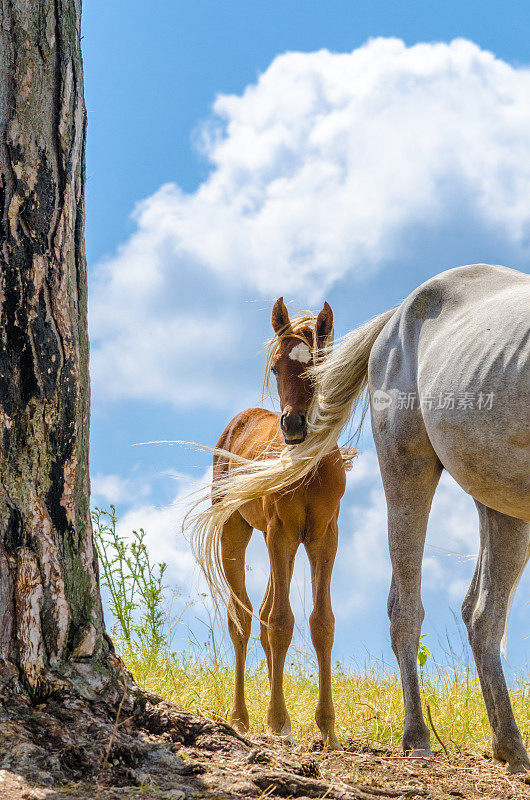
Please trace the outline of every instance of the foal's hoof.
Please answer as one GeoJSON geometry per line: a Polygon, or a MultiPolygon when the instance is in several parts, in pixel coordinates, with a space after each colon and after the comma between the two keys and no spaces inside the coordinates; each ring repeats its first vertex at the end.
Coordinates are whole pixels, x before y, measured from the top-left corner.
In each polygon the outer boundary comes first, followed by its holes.
{"type": "Polygon", "coordinates": [[[247,733],[249,728],[249,722],[248,717],[241,715],[234,715],[230,717],[230,724],[238,733],[243,735],[247,733]]]}
{"type": "Polygon", "coordinates": [[[235,731],[241,735],[245,736],[248,732],[248,726],[240,722],[231,722],[230,724],[235,731]]]}
{"type": "Polygon", "coordinates": [[[274,731],[271,727],[270,731],[273,735],[279,737],[283,743],[291,745],[296,745],[296,741],[292,733],[290,726],[284,725],[279,732],[278,730],[274,731]]]}

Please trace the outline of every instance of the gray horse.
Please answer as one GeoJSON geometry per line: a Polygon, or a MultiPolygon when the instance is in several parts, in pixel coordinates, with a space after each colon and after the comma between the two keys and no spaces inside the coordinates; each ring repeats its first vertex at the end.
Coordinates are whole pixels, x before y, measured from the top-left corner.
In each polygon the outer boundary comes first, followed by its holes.
{"type": "Polygon", "coordinates": [[[312,369],[316,382],[315,401],[309,415],[307,440],[285,451],[281,458],[246,463],[213,486],[216,501],[199,519],[212,542],[234,510],[250,500],[295,484],[312,471],[323,455],[332,450],[353,409],[368,388],[373,431],[388,505],[389,540],[393,574],[388,606],[391,623],[391,640],[401,670],[405,707],[404,749],[419,757],[430,753],[430,735],[422,715],[417,670],[417,657],[423,610],[421,599],[421,567],[429,510],[442,470],[446,469],[476,502],[480,524],[480,551],[472,584],[463,605],[463,614],[476,662],[493,735],[493,752],[497,759],[507,762],[511,771],[530,769],[530,762],[514,718],[499,655],[511,598],[530,555],[530,384],[528,371],[530,314],[530,278],[519,272],[499,266],[475,265],[453,269],[436,276],[415,290],[398,308],[387,311],[349,334],[334,352],[312,369]]]}
{"type": "Polygon", "coordinates": [[[419,756],[430,753],[430,736],[422,714],[416,664],[420,631],[424,614],[420,596],[422,556],[430,507],[442,470],[446,469],[477,504],[480,527],[480,550],[474,576],[461,610],[476,662],[492,731],[494,757],[508,763],[511,771],[530,769],[530,762],[515,721],[501,664],[500,651],[510,600],[530,555],[530,461],[530,384],[528,368],[530,321],[530,278],[519,272],[501,267],[475,265],[449,270],[423,284],[402,303],[376,339],[369,358],[368,373],[372,426],[387,501],[390,552],[393,572],[388,604],[392,645],[401,669],[405,708],[404,748],[419,756]]]}

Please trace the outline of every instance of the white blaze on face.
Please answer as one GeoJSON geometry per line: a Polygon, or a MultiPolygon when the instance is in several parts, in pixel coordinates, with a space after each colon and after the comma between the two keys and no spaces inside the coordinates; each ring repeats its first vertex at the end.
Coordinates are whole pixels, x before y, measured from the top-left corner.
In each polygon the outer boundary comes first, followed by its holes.
{"type": "Polygon", "coordinates": [[[289,356],[290,359],[301,362],[302,364],[306,364],[311,361],[311,353],[309,348],[307,344],[301,342],[297,345],[290,351],[289,356]]]}

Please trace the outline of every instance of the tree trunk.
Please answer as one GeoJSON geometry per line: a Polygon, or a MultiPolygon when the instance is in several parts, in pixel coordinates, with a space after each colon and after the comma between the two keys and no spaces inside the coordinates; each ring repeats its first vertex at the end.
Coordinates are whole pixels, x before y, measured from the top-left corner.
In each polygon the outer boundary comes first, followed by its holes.
{"type": "Polygon", "coordinates": [[[87,696],[109,692],[113,696],[126,677],[105,633],[89,507],[90,492],[88,466],[89,400],[86,263],[84,250],[85,112],[80,34],[81,0],[0,0],[0,573],[0,694],[27,693],[34,703],[61,689],[74,689],[87,696]]]}
{"type": "MultiPolygon", "coordinates": [[[[81,0],[0,0],[0,728],[0,777],[3,797],[42,797],[39,786],[60,785],[64,795],[64,781],[87,784],[75,797],[94,798],[101,785],[136,786],[153,782],[177,797],[210,793],[201,764],[192,767],[172,751],[185,745],[208,749],[208,764],[212,751],[251,750],[230,728],[169,709],[160,699],[139,691],[118,659],[105,632],[90,514],[88,461],[89,401],[86,264],[84,250],[85,113],[80,38],[81,0]]],[[[224,768],[213,772],[213,785],[228,779],[224,768]]]]}

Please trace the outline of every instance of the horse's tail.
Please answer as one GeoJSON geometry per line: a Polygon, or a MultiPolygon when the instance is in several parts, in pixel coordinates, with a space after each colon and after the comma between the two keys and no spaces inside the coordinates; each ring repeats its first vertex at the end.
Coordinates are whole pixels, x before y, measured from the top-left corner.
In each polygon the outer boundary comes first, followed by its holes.
{"type": "MultiPolygon", "coordinates": [[[[367,384],[368,361],[374,342],[397,309],[390,309],[347,335],[339,346],[317,366],[312,369],[316,383],[313,403],[309,413],[310,433],[303,443],[285,449],[279,457],[233,464],[228,474],[214,481],[212,487],[212,504],[208,509],[187,515],[185,527],[191,529],[191,543],[196,557],[204,573],[215,602],[221,596],[226,602],[228,589],[222,565],[220,542],[224,526],[233,513],[246,503],[272,493],[283,491],[304,479],[316,466],[323,456],[330,452],[336,444],[339,436],[359,402],[363,398],[367,384]]],[[[233,597],[229,608],[233,608],[233,597]]]]}
{"type": "MultiPolygon", "coordinates": [[[[383,329],[397,309],[394,308],[378,316],[346,335],[339,346],[317,366],[312,369],[316,384],[315,397],[311,411],[311,434],[306,441],[295,450],[293,458],[311,458],[311,469],[325,453],[329,452],[336,443],[341,432],[365,395],[368,373],[368,361],[373,345],[383,329]],[[306,444],[307,454],[301,450],[306,444]]],[[[366,406],[365,401],[359,427],[362,423],[366,406]]]]}

